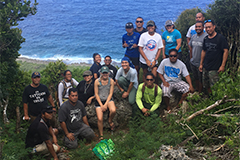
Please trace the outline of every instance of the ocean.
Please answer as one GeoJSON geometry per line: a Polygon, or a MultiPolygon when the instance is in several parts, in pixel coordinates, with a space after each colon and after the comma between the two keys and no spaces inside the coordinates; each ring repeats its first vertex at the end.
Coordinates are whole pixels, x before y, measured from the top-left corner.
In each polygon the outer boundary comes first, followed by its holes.
{"type": "Polygon", "coordinates": [[[126,33],[125,28],[125,24],[128,22],[132,22],[135,26],[135,20],[138,16],[143,17],[145,23],[144,28],[148,20],[154,20],[158,28],[157,32],[161,34],[161,30],[164,30],[164,22],[169,19],[175,21],[182,11],[193,8],[198,7],[205,10],[209,4],[214,2],[214,0],[204,0],[200,1],[192,0],[176,0],[172,1],[164,0],[151,0],[153,1],[139,0],[135,1],[131,0],[123,0],[119,1],[105,0],[104,1],[98,0],[37,0],[38,3],[36,15],[29,16],[23,21],[19,22],[19,28],[22,29],[22,35],[26,40],[22,45],[22,47],[19,52],[23,57],[41,60],[54,60],[61,59],[66,63],[92,63],[92,57],[93,53],[99,53],[103,59],[106,55],[110,55],[115,62],[120,62],[120,59],[124,56],[125,50],[122,46],[122,35],[126,33]]]}

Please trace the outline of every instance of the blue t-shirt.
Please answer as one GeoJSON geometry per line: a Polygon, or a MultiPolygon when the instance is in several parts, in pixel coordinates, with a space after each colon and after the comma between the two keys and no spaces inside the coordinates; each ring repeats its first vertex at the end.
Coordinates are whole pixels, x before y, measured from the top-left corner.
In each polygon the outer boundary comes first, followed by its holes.
{"type": "Polygon", "coordinates": [[[140,39],[140,34],[135,32],[132,32],[134,33],[130,36],[127,35],[127,33],[122,36],[122,43],[124,44],[125,41],[128,45],[127,49],[126,50],[125,55],[129,56],[130,57],[136,58],[139,57],[140,53],[139,52],[138,47],[134,48],[132,48],[133,44],[134,44],[138,45],[139,37],[140,39]]]}
{"type": "MultiPolygon", "coordinates": [[[[98,64],[94,62],[94,63],[89,70],[91,71],[93,75],[95,74],[93,73],[97,73],[97,76],[100,77],[100,70],[102,66],[101,65],[100,63],[98,66],[98,64]]],[[[93,77],[94,80],[94,76],[93,77]]]]}
{"type": "MultiPolygon", "coordinates": [[[[165,31],[162,36],[162,39],[165,40],[165,55],[169,55],[169,50],[175,48],[176,48],[177,44],[177,39],[180,39],[181,38],[181,34],[178,30],[174,29],[173,32],[169,33],[168,31],[165,31]]],[[[179,52],[181,52],[181,46],[178,51],[179,52]]]]}

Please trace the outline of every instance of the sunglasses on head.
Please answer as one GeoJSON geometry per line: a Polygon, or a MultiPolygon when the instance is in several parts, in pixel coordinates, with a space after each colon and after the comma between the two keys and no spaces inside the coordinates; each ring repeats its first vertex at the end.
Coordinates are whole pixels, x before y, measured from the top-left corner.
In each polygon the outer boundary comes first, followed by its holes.
{"type": "Polygon", "coordinates": [[[143,21],[136,21],[136,23],[143,23],[143,21]]]}
{"type": "Polygon", "coordinates": [[[169,57],[177,57],[177,55],[169,55],[169,57]]]}
{"type": "Polygon", "coordinates": [[[153,81],[153,79],[146,79],[146,81],[153,81]]]}
{"type": "Polygon", "coordinates": [[[206,20],[205,19],[204,24],[208,22],[212,22],[212,20],[206,20]]]}

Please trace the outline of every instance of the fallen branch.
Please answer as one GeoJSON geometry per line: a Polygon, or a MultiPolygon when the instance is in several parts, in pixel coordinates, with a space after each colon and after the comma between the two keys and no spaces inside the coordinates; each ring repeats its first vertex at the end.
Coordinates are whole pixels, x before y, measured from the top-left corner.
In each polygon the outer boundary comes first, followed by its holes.
{"type": "MultiPolygon", "coordinates": [[[[218,117],[226,116],[226,114],[203,114],[207,116],[218,117]]],[[[234,116],[239,116],[240,114],[227,114],[227,116],[233,117],[234,116]]]]}
{"type": "Polygon", "coordinates": [[[213,151],[215,152],[219,150],[225,146],[225,144],[223,144],[218,148],[213,151]]]}
{"type": "Polygon", "coordinates": [[[188,129],[192,132],[195,137],[199,140],[199,138],[197,136],[190,127],[186,124],[180,123],[182,126],[187,126],[188,129]]]}
{"type": "Polygon", "coordinates": [[[222,99],[215,102],[215,103],[208,107],[204,109],[202,109],[196,112],[189,116],[186,120],[189,121],[195,117],[199,115],[203,114],[204,111],[210,110],[218,106],[223,102],[224,102],[227,97],[227,95],[225,95],[222,99]]]}
{"type": "Polygon", "coordinates": [[[223,109],[217,110],[219,111],[213,112],[216,114],[223,111],[233,108],[240,108],[240,106],[231,106],[223,109]]]}

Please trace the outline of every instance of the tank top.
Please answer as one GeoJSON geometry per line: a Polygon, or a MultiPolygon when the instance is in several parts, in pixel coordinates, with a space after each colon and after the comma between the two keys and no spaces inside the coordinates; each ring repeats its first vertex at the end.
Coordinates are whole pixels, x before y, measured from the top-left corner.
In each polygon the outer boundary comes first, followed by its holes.
{"type": "Polygon", "coordinates": [[[106,101],[109,95],[111,85],[110,80],[111,82],[111,78],[109,76],[108,83],[107,85],[102,85],[101,80],[100,82],[100,78],[98,78],[100,86],[99,84],[98,88],[98,93],[101,101],[106,101]]]}

